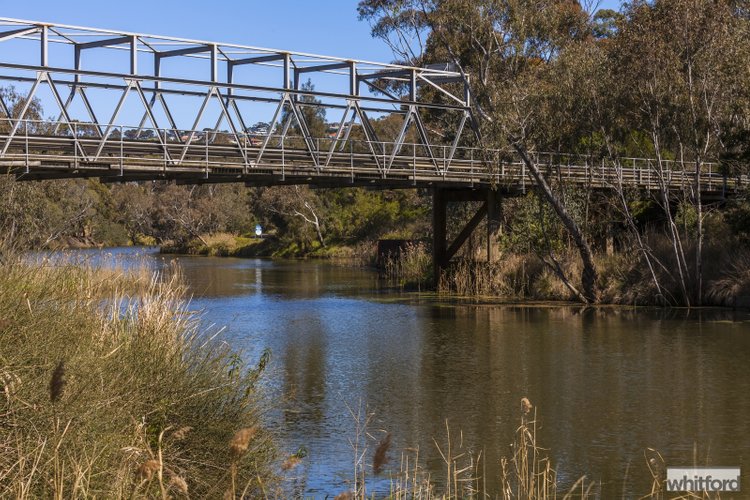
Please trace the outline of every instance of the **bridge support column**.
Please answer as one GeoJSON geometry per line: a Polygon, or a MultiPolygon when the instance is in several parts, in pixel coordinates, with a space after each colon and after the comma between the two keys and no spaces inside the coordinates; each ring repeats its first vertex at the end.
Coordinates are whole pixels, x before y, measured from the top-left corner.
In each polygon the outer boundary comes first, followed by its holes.
{"type": "Polygon", "coordinates": [[[446,217],[447,213],[447,202],[444,190],[437,187],[433,188],[432,199],[433,197],[432,215],[432,219],[433,239],[432,243],[433,255],[433,274],[436,286],[439,283],[440,273],[447,263],[446,255],[447,247],[446,243],[447,227],[446,217]]]}
{"type": "Polygon", "coordinates": [[[500,193],[485,189],[443,188],[433,188],[433,206],[432,217],[433,239],[433,269],[436,285],[439,281],[441,272],[458,252],[486,216],[490,217],[492,229],[488,229],[488,256],[494,251],[491,247],[500,229],[500,193]],[[447,202],[483,202],[477,211],[450,243],[446,242],[447,234],[447,202]]]}
{"type": "Polygon", "coordinates": [[[493,262],[497,257],[497,237],[501,229],[501,219],[502,215],[501,204],[501,197],[498,191],[490,188],[487,192],[487,262],[493,262]]]}

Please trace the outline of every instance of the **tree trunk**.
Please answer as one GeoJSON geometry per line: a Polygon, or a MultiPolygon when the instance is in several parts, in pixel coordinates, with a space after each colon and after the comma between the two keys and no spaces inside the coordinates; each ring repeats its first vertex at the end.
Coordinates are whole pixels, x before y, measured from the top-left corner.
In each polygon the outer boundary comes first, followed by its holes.
{"type": "Polygon", "coordinates": [[[697,237],[696,260],[696,306],[702,306],[702,301],[703,274],[702,265],[703,241],[703,210],[701,194],[701,182],[700,173],[702,163],[700,157],[696,163],[696,176],[695,199],[697,215],[697,237]]]}
{"type": "Polygon", "coordinates": [[[598,295],[597,284],[598,276],[591,249],[581,230],[576,222],[567,211],[564,205],[553,192],[536,163],[531,160],[524,146],[515,141],[512,141],[515,149],[521,157],[536,182],[541,189],[545,197],[552,206],[566,229],[572,237],[581,257],[583,268],[581,280],[583,289],[582,294],[586,302],[590,304],[598,302],[598,295]]]}

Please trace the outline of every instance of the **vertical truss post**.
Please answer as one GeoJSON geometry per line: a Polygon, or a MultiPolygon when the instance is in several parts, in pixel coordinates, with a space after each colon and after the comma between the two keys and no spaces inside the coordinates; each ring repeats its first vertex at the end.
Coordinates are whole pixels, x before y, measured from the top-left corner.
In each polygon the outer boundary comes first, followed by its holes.
{"type": "Polygon", "coordinates": [[[352,61],[349,64],[349,88],[350,86],[349,92],[352,97],[355,97],[359,95],[359,81],[357,77],[356,62],[352,61]]]}
{"type": "Polygon", "coordinates": [[[28,120],[24,120],[25,126],[25,168],[27,174],[29,171],[29,139],[28,124],[28,120]]]}
{"type": "Polygon", "coordinates": [[[291,88],[291,56],[288,52],[283,55],[283,89],[288,90],[291,88]]]}
{"type": "Polygon", "coordinates": [[[132,34],[130,42],[130,71],[131,75],[137,75],[137,63],[138,47],[137,36],[132,34]]]}
{"type": "Polygon", "coordinates": [[[217,84],[218,80],[218,46],[215,44],[211,44],[210,49],[211,71],[211,81],[217,84]]]}
{"type": "Polygon", "coordinates": [[[124,128],[121,124],[119,128],[120,136],[120,157],[119,159],[120,173],[121,178],[124,174],[124,128]]]}
{"type": "Polygon", "coordinates": [[[417,98],[417,77],[416,70],[411,70],[410,72],[409,89],[410,101],[416,102],[417,98]]]}
{"type": "Polygon", "coordinates": [[[48,26],[46,25],[41,26],[40,41],[40,65],[44,67],[48,66],[48,26]]]}

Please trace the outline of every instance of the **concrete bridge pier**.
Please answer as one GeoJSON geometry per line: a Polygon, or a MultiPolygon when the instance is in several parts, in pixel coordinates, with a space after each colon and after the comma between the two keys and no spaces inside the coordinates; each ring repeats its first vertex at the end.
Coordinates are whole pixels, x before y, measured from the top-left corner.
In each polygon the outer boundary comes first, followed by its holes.
{"type": "Polygon", "coordinates": [[[433,239],[432,243],[433,253],[433,270],[436,281],[438,280],[441,272],[469,238],[483,219],[487,216],[487,260],[491,262],[497,258],[497,236],[501,228],[501,195],[496,189],[486,188],[477,189],[465,188],[446,188],[434,187],[432,195],[433,199],[432,216],[433,239]],[[449,245],[447,241],[447,206],[449,202],[474,202],[476,201],[483,202],[477,211],[449,245]]]}

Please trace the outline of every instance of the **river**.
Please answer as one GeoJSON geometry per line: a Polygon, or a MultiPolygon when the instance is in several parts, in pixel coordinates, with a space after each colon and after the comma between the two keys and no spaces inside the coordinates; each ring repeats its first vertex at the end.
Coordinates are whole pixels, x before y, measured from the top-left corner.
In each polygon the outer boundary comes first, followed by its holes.
{"type": "MultiPolygon", "coordinates": [[[[575,306],[545,305],[503,305],[442,299],[429,294],[403,293],[387,289],[373,271],[324,262],[163,256],[151,249],[113,249],[76,252],[93,260],[144,261],[156,269],[178,261],[193,294],[192,308],[201,311],[204,324],[227,328],[221,336],[254,364],[265,348],[273,353],[265,381],[272,404],[265,417],[287,453],[304,447],[309,454],[295,471],[294,489],[319,498],[346,491],[352,477],[356,423],[350,412],[362,408],[373,415],[369,431],[378,438],[390,431],[393,438],[388,466],[398,471],[402,450],[419,449],[421,464],[437,478],[445,467],[435,444],[446,445],[446,421],[455,441],[461,436],[465,449],[482,455],[488,488],[496,488],[500,457],[511,454],[510,444],[520,420],[520,398],[528,397],[537,411],[539,444],[547,449],[564,487],[583,475],[598,482],[599,498],[636,497],[650,492],[651,481],[643,450],[657,449],[669,465],[743,466],[743,487],[749,490],[750,450],[750,315],[744,312],[606,308],[584,309],[575,306]]],[[[382,474],[371,486],[388,490],[388,480],[382,474]]]]}

